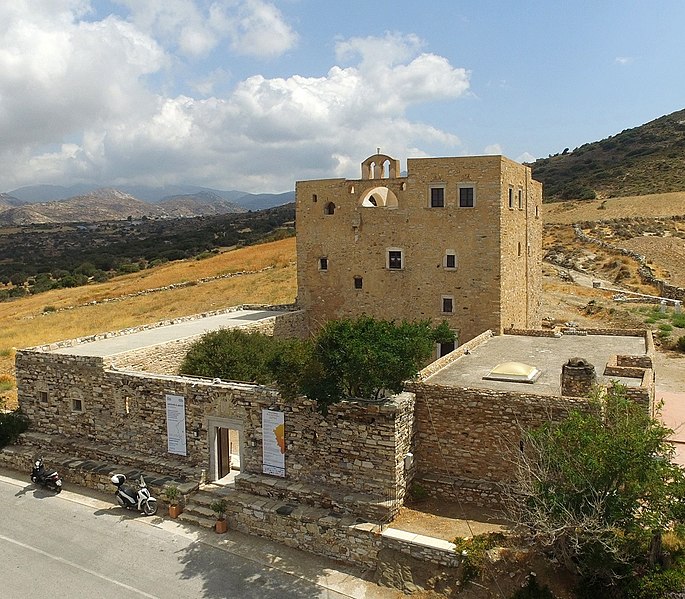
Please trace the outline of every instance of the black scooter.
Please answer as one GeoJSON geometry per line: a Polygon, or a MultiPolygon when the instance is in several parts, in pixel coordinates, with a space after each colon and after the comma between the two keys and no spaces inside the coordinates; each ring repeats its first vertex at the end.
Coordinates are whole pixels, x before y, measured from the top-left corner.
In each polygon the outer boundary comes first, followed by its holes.
{"type": "Polygon", "coordinates": [[[37,459],[34,463],[31,475],[31,481],[56,493],[60,493],[62,489],[62,479],[58,472],[53,470],[46,470],[43,461],[43,457],[37,459]]]}

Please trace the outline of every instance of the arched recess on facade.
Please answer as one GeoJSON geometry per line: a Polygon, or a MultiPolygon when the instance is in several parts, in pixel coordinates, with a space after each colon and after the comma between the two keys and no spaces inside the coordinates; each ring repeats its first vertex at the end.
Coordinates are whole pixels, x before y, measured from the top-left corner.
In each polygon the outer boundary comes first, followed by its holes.
{"type": "Polygon", "coordinates": [[[382,187],[378,186],[366,191],[361,198],[361,207],[377,207],[398,208],[398,200],[394,192],[386,187],[382,187]]]}
{"type": "Polygon", "coordinates": [[[332,202],[329,202],[325,205],[324,210],[324,214],[327,215],[331,215],[335,214],[336,205],[332,202]]]}

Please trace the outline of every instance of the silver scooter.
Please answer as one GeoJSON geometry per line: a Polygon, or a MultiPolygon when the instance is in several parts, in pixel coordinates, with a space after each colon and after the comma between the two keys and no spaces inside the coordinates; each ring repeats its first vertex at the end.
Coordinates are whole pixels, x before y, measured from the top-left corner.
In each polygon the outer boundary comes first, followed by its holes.
{"type": "Polygon", "coordinates": [[[111,482],[118,488],[115,492],[115,496],[120,506],[129,509],[134,509],[143,513],[148,516],[156,514],[158,507],[157,500],[152,496],[145,482],[143,475],[141,474],[137,490],[124,485],[127,479],[125,475],[121,474],[116,474],[111,477],[111,482]]]}

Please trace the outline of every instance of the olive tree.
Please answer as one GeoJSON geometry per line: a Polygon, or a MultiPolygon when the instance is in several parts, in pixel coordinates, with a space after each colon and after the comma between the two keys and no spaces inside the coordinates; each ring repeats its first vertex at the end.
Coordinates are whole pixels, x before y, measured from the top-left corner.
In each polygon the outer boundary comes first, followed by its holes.
{"type": "Polygon", "coordinates": [[[573,572],[587,580],[610,584],[621,578],[630,577],[639,566],[649,568],[659,562],[661,534],[684,517],[685,478],[683,469],[673,462],[674,446],[667,440],[673,432],[648,414],[645,408],[626,398],[625,387],[614,382],[604,393],[597,391],[592,395],[588,411],[573,411],[561,422],[550,421],[536,430],[521,430],[522,443],[514,452],[515,477],[506,501],[509,514],[529,541],[573,572]]]}

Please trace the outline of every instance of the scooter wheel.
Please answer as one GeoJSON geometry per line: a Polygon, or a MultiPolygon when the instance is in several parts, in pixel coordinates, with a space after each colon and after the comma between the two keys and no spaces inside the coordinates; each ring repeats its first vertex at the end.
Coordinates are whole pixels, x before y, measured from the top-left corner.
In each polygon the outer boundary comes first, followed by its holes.
{"type": "Polygon", "coordinates": [[[142,505],[143,513],[147,516],[151,516],[156,514],[158,508],[157,501],[152,499],[145,501],[142,505]]]}
{"type": "Polygon", "coordinates": [[[62,487],[61,486],[53,485],[49,485],[48,488],[55,493],[58,494],[62,491],[62,487]]]}

